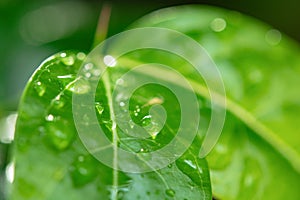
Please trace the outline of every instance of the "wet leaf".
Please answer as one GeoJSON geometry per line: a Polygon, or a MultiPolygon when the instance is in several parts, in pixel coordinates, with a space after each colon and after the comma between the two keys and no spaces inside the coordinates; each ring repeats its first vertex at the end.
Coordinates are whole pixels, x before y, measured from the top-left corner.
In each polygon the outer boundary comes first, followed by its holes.
{"type": "MultiPolygon", "coordinates": [[[[105,199],[211,199],[210,177],[206,160],[197,158],[201,141],[199,137],[195,139],[194,143],[178,161],[158,170],[145,173],[127,173],[111,169],[94,158],[86,149],[79,138],[74,122],[72,110],[72,94],[83,95],[93,90],[87,81],[77,78],[77,73],[82,63],[83,53],[63,52],[51,57],[42,63],[30,80],[27,85],[20,104],[16,130],[14,156],[16,172],[11,194],[9,199],[105,199]]],[[[166,88],[151,83],[140,88],[133,93],[127,112],[129,112],[132,120],[126,124],[139,125],[146,128],[150,134],[146,139],[141,139],[130,136],[118,126],[117,131],[119,139],[117,143],[118,147],[137,154],[137,158],[142,158],[147,165],[147,159],[151,159],[151,155],[146,153],[156,150],[167,144],[175,137],[180,119],[180,108],[175,95],[166,88]],[[168,113],[168,118],[164,127],[158,127],[160,121],[148,110],[155,104],[161,104],[168,113]]],[[[86,116],[82,116],[82,123],[86,125],[95,123],[100,125],[107,137],[113,140],[111,112],[107,95],[115,84],[123,84],[119,77],[125,72],[116,67],[108,70],[110,87],[106,91],[105,80],[101,80],[97,88],[94,107],[89,109],[93,109],[97,115],[97,122],[92,121],[86,116]]],[[[99,76],[99,72],[89,63],[83,67],[87,70],[86,77],[99,76]]],[[[143,79],[142,74],[131,79],[143,79]]],[[[95,148],[95,153],[102,153],[95,148]]],[[[120,106],[124,105],[120,101],[120,106]]]]}

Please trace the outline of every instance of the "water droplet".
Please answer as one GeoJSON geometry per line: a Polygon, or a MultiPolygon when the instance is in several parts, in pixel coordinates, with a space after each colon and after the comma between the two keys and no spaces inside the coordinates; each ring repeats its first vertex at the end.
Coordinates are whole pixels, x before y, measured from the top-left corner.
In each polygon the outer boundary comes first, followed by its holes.
{"type": "Polygon", "coordinates": [[[53,105],[56,109],[58,109],[62,108],[65,104],[65,103],[60,97],[59,95],[55,100],[54,98],[53,105]]]}
{"type": "Polygon", "coordinates": [[[91,89],[89,84],[88,81],[82,79],[78,79],[70,88],[67,88],[72,92],[73,92],[77,94],[84,94],[89,92],[90,90],[91,89]]]}
{"type": "Polygon", "coordinates": [[[84,69],[87,71],[91,70],[93,68],[93,64],[92,63],[88,63],[84,65],[84,69]]]}
{"type": "Polygon", "coordinates": [[[211,23],[210,25],[213,31],[218,32],[219,32],[223,31],[226,27],[226,21],[224,19],[220,18],[215,18],[211,23]]]}
{"type": "Polygon", "coordinates": [[[94,69],[93,71],[92,69],[92,74],[97,77],[100,76],[101,72],[101,70],[99,69],[94,69]]]}
{"type": "Polygon", "coordinates": [[[94,160],[94,159],[89,156],[83,156],[81,155],[77,157],[70,168],[70,172],[72,180],[75,186],[78,187],[83,186],[92,181],[97,177],[97,171],[96,164],[94,160]]]}
{"type": "Polygon", "coordinates": [[[173,197],[175,196],[175,191],[174,190],[169,188],[169,190],[168,188],[165,192],[168,196],[173,197]]]}
{"type": "Polygon", "coordinates": [[[67,54],[66,53],[62,53],[59,55],[63,58],[66,57],[67,54]]]}
{"type": "Polygon", "coordinates": [[[37,82],[35,82],[34,87],[37,92],[39,96],[43,96],[44,95],[46,91],[46,87],[39,81],[37,82]]]}
{"type": "Polygon", "coordinates": [[[129,124],[130,128],[133,129],[135,125],[135,123],[131,120],[130,119],[129,124]]]}
{"type": "Polygon", "coordinates": [[[279,31],[275,29],[272,29],[268,31],[265,36],[266,42],[273,46],[274,46],[280,43],[280,42],[282,38],[280,31],[279,31]]]}
{"type": "Polygon", "coordinates": [[[191,167],[191,168],[196,169],[197,169],[196,165],[190,160],[185,160],[183,161],[191,167]]]}
{"type": "Polygon", "coordinates": [[[76,55],[77,59],[82,60],[84,60],[86,57],[85,53],[81,52],[80,52],[76,55]]]}
{"type": "Polygon", "coordinates": [[[75,62],[75,60],[73,56],[69,56],[61,58],[61,60],[63,63],[64,64],[68,66],[70,66],[74,64],[75,62]]]}
{"type": "Polygon", "coordinates": [[[13,183],[15,176],[15,164],[16,163],[12,162],[8,164],[5,171],[6,178],[9,183],[13,183]]]}
{"type": "Polygon", "coordinates": [[[85,77],[88,78],[92,77],[91,76],[91,73],[87,72],[86,74],[85,72],[85,77]]]}
{"type": "Polygon", "coordinates": [[[67,75],[63,75],[57,76],[57,78],[62,79],[73,79],[74,77],[74,75],[73,74],[69,74],[67,75]]]}
{"type": "Polygon", "coordinates": [[[104,109],[104,107],[100,104],[102,103],[97,102],[96,101],[95,106],[97,110],[100,115],[103,113],[104,109]]]}
{"type": "Polygon", "coordinates": [[[112,67],[116,66],[117,63],[115,58],[114,57],[110,55],[105,55],[107,56],[104,56],[103,60],[104,64],[108,66],[108,67],[112,67]]]}
{"type": "Polygon", "coordinates": [[[125,105],[125,103],[124,102],[120,102],[119,106],[120,105],[122,107],[126,106],[125,105]]]}
{"type": "Polygon", "coordinates": [[[53,121],[54,120],[54,116],[51,114],[50,114],[46,116],[46,120],[49,121],[53,121]]]}
{"type": "Polygon", "coordinates": [[[142,120],[142,126],[147,126],[151,124],[151,120],[152,116],[151,115],[147,115],[143,117],[142,120]]]}
{"type": "Polygon", "coordinates": [[[44,129],[46,137],[47,137],[47,141],[50,145],[59,150],[64,150],[71,145],[75,135],[75,130],[74,126],[67,121],[62,119],[59,117],[55,117],[51,114],[46,117],[47,122],[44,129]]]}
{"type": "Polygon", "coordinates": [[[168,168],[172,168],[172,164],[170,164],[169,163],[168,168]]]}
{"type": "Polygon", "coordinates": [[[116,82],[117,85],[123,85],[124,84],[124,80],[120,78],[120,80],[119,78],[116,82]]]}

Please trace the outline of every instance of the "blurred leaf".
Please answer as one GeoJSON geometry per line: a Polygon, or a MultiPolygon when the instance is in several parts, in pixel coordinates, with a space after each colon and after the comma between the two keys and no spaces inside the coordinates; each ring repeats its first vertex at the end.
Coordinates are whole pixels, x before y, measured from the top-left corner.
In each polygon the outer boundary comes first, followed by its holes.
{"type": "MultiPolygon", "coordinates": [[[[300,97],[298,85],[300,85],[300,51],[299,46],[277,30],[256,20],[241,14],[237,12],[202,6],[184,6],[171,8],[155,12],[139,20],[131,27],[162,27],[177,30],[191,37],[204,47],[215,61],[223,77],[227,93],[227,104],[228,115],[221,138],[212,153],[207,157],[211,171],[213,195],[221,199],[300,199],[299,185],[300,181],[300,148],[299,129],[300,97]]],[[[151,55],[144,54],[135,57],[142,62],[152,57],[151,55]]],[[[161,61],[165,62],[168,57],[160,57],[161,61]]],[[[167,64],[176,64],[175,60],[167,64]]],[[[182,74],[186,74],[186,70],[181,70],[182,74]]]]}

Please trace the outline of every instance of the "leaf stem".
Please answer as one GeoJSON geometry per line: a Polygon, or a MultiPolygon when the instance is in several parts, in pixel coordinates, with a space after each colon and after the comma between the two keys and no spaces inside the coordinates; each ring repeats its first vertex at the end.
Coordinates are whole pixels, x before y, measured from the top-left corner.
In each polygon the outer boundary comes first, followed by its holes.
{"type": "Polygon", "coordinates": [[[94,38],[94,41],[92,46],[93,48],[95,47],[103,41],[105,40],[107,35],[109,22],[110,21],[111,11],[111,5],[108,3],[104,3],[101,10],[98,21],[98,25],[97,26],[94,38]]]}

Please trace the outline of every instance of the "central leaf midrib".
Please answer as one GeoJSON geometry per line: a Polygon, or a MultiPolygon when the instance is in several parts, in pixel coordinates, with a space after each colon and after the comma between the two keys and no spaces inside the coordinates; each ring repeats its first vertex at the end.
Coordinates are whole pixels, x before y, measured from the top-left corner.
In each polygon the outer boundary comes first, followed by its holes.
{"type": "Polygon", "coordinates": [[[117,124],[115,119],[115,115],[114,113],[112,96],[111,91],[111,87],[109,77],[108,70],[106,70],[102,77],[103,77],[103,83],[105,88],[108,105],[110,114],[110,118],[112,122],[112,128],[111,126],[112,133],[113,153],[113,178],[112,183],[111,200],[116,200],[119,198],[117,197],[118,191],[118,150],[117,152],[118,145],[118,141],[117,128],[116,130],[117,124]]]}

